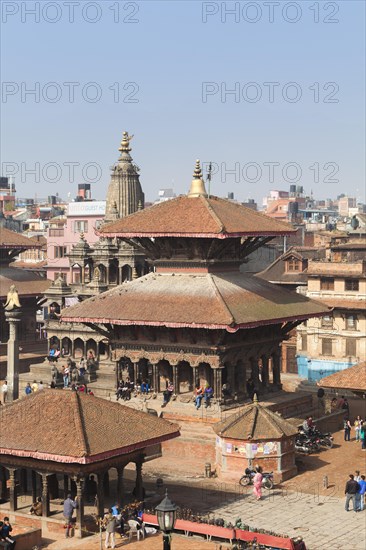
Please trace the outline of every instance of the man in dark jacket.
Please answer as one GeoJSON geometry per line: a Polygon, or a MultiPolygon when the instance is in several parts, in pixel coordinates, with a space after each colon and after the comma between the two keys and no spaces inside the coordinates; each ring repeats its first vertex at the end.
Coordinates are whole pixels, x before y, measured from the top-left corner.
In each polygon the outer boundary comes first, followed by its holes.
{"type": "Polygon", "coordinates": [[[353,504],[353,509],[356,513],[357,512],[356,501],[356,495],[359,489],[359,485],[357,481],[354,480],[354,476],[353,474],[349,474],[349,479],[346,484],[345,489],[346,500],[345,505],[345,509],[348,513],[349,509],[349,503],[351,499],[353,504]]]}

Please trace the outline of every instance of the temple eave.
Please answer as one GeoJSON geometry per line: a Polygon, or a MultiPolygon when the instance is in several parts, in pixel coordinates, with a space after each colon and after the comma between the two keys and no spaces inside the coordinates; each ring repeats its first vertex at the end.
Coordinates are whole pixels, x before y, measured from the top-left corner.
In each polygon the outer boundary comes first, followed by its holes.
{"type": "Polygon", "coordinates": [[[160,321],[132,320],[111,319],[103,318],[75,317],[62,316],[62,322],[81,323],[88,323],[109,325],[132,326],[151,326],[173,328],[187,328],[217,330],[226,330],[227,332],[234,333],[241,329],[247,329],[254,328],[258,326],[272,325],[286,322],[301,321],[316,317],[320,317],[329,312],[328,308],[321,312],[311,312],[307,314],[299,315],[294,315],[286,317],[258,320],[230,325],[213,323],[188,323],[176,322],[176,323],[160,321]]]}
{"type": "Polygon", "coordinates": [[[91,456],[76,456],[58,455],[36,451],[0,448],[0,456],[5,455],[49,461],[66,464],[93,464],[108,459],[124,455],[127,455],[135,451],[143,449],[180,436],[179,431],[173,433],[167,434],[141,442],[135,444],[101,453],[91,456]]]}
{"type": "Polygon", "coordinates": [[[273,231],[269,233],[268,231],[256,231],[232,233],[220,232],[222,233],[179,233],[159,232],[155,233],[150,231],[147,233],[135,232],[127,233],[96,231],[96,234],[101,237],[112,238],[116,237],[121,238],[158,238],[163,237],[186,238],[202,238],[227,239],[245,237],[255,237],[262,236],[266,237],[287,236],[291,236],[294,232],[292,229],[287,231],[273,231]]]}

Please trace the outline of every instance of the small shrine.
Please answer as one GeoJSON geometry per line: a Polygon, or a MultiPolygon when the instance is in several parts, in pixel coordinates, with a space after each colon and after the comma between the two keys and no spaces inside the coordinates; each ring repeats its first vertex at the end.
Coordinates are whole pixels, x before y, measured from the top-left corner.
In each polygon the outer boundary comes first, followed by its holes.
{"type": "Polygon", "coordinates": [[[213,429],[217,435],[216,442],[216,468],[220,476],[238,479],[239,472],[244,473],[246,468],[258,465],[262,467],[263,471],[273,471],[276,481],[283,481],[292,477],[298,472],[295,463],[294,437],[298,429],[280,415],[261,405],[255,395],[254,402],[247,405],[238,413],[231,415],[225,420],[216,424],[213,429]]]}

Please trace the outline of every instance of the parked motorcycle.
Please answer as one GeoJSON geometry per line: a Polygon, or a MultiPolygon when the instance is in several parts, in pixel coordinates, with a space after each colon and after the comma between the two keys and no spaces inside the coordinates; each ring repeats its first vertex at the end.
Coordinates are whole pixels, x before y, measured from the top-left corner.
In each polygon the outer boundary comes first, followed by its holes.
{"type": "MultiPolygon", "coordinates": [[[[257,473],[255,469],[246,468],[245,473],[240,479],[239,481],[240,485],[245,486],[247,486],[253,484],[253,479],[256,473],[257,473]]],[[[274,486],[274,479],[273,472],[262,472],[263,480],[262,479],[262,484],[265,488],[271,490],[274,486]]]]}
{"type": "Polygon", "coordinates": [[[310,432],[305,432],[302,430],[299,431],[299,434],[310,439],[318,445],[318,447],[325,447],[329,449],[333,447],[333,439],[334,439],[330,432],[324,433],[320,432],[317,428],[313,428],[310,432]]]}
{"type": "Polygon", "coordinates": [[[295,440],[295,451],[300,452],[307,454],[312,454],[310,453],[315,452],[319,451],[319,446],[316,440],[312,438],[307,436],[304,432],[300,432],[296,435],[295,440]]]}

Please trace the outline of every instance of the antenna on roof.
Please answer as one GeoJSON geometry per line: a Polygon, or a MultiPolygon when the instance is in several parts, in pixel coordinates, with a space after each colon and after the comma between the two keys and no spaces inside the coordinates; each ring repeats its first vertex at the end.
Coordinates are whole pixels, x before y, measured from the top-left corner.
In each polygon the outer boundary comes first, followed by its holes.
{"type": "Polygon", "coordinates": [[[207,175],[206,180],[208,183],[208,198],[210,198],[211,181],[212,179],[212,162],[210,162],[207,171],[207,175]]]}

